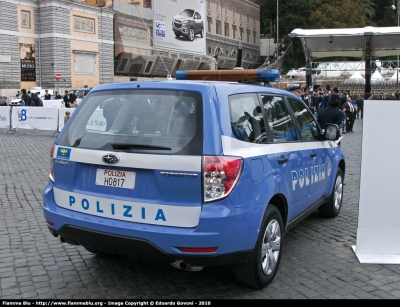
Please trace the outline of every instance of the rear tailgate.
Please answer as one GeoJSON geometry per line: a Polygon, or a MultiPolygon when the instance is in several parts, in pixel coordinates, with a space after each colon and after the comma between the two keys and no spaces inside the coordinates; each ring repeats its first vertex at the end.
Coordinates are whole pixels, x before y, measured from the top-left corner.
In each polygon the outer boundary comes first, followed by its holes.
{"type": "MultiPolygon", "coordinates": [[[[110,166],[101,161],[103,157],[111,153],[99,151],[89,153],[88,150],[72,148],[69,160],[55,158],[53,163],[55,183],[54,188],[55,201],[58,206],[71,210],[102,217],[133,222],[170,226],[185,227],[195,227],[198,223],[201,210],[202,200],[201,167],[201,157],[195,156],[180,156],[178,160],[175,156],[152,155],[145,155],[130,153],[117,153],[120,161],[118,166],[110,166]]],[[[56,152],[69,148],[57,147],[56,152]]]]}

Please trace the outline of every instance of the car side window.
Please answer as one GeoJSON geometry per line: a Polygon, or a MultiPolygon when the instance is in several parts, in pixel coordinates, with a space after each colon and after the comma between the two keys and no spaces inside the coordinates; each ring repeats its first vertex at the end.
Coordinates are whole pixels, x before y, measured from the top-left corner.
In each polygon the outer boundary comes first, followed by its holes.
{"type": "Polygon", "coordinates": [[[258,97],[254,94],[241,94],[237,95],[233,95],[229,97],[230,118],[233,135],[239,140],[246,142],[264,144],[268,142],[264,120],[261,107],[259,104],[258,97]]]}
{"type": "Polygon", "coordinates": [[[283,97],[279,96],[267,95],[260,95],[263,103],[264,111],[274,142],[284,142],[295,141],[299,139],[291,116],[288,109],[283,97]]]}
{"type": "Polygon", "coordinates": [[[294,113],[296,121],[297,121],[299,128],[301,140],[309,141],[318,140],[318,136],[319,134],[318,130],[318,126],[316,122],[311,114],[307,109],[304,104],[297,100],[288,97],[288,101],[294,113]]]}

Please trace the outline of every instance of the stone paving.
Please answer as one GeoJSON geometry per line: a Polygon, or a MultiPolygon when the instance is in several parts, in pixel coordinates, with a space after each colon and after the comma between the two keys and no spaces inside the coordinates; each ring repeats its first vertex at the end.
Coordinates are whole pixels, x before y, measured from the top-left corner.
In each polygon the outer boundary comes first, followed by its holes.
{"type": "Polygon", "coordinates": [[[47,183],[50,163],[49,152],[55,137],[52,132],[22,130],[18,133],[7,132],[7,129],[0,129],[0,299],[7,299],[171,299],[378,299],[400,299],[400,265],[360,264],[350,246],[356,244],[360,175],[362,120],[356,120],[354,132],[344,136],[341,146],[347,158],[347,167],[343,205],[340,215],[334,219],[322,219],[315,213],[293,229],[285,236],[282,261],[274,281],[267,287],[261,290],[245,288],[238,284],[227,267],[207,268],[199,272],[188,272],[176,269],[169,265],[133,260],[116,256],[102,257],[94,256],[81,247],[62,244],[50,234],[45,223],[41,206],[43,189],[47,183]]]}

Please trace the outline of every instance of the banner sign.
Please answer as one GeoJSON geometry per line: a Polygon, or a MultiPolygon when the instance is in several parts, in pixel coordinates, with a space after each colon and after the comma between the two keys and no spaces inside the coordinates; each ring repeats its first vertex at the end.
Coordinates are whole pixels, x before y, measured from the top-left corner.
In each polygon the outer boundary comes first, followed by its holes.
{"type": "Polygon", "coordinates": [[[92,115],[88,121],[86,128],[87,129],[89,130],[104,131],[106,130],[106,120],[103,115],[103,109],[98,108],[98,109],[95,110],[92,115]]]}
{"type": "Polygon", "coordinates": [[[21,81],[36,81],[35,57],[35,45],[33,44],[19,44],[19,49],[21,68],[21,81]]]}
{"type": "Polygon", "coordinates": [[[207,18],[205,14],[205,0],[194,0],[190,1],[184,0],[154,0],[153,3],[153,31],[154,45],[160,49],[179,52],[206,55],[206,28],[207,18]]]}
{"type": "Polygon", "coordinates": [[[13,107],[12,112],[11,120],[12,124],[12,128],[32,129],[45,130],[52,130],[56,131],[58,122],[58,108],[50,107],[13,107]]]}
{"type": "Polygon", "coordinates": [[[10,106],[1,106],[0,109],[0,128],[9,128],[10,124],[10,106]]]}
{"type": "Polygon", "coordinates": [[[76,109],[74,108],[60,108],[58,113],[58,131],[61,131],[66,124],[72,114],[76,109]]]}

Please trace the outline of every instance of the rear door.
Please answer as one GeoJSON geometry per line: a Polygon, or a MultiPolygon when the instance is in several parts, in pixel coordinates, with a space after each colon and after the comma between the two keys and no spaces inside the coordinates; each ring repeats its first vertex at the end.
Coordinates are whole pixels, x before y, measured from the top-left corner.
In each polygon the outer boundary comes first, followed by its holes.
{"type": "Polygon", "coordinates": [[[307,201],[310,185],[310,172],[311,160],[308,149],[303,147],[294,122],[289,109],[283,96],[262,94],[260,96],[263,103],[265,118],[272,136],[272,140],[271,147],[274,154],[274,161],[281,193],[286,196],[288,203],[288,222],[290,222],[307,209],[307,201]]]}
{"type": "Polygon", "coordinates": [[[202,129],[202,95],[196,92],[188,92],[177,90],[123,90],[95,92],[89,94],[83,105],[74,113],[68,122],[57,146],[53,163],[55,179],[54,188],[57,205],[71,210],[101,217],[140,223],[181,227],[196,227],[201,210],[202,198],[201,169],[203,136],[202,129]]]}

